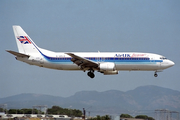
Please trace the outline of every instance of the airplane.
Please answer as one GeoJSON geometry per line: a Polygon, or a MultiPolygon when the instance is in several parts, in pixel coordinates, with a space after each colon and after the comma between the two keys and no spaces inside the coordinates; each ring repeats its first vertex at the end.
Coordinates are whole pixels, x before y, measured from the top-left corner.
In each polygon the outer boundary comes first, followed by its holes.
{"type": "Polygon", "coordinates": [[[75,70],[84,71],[84,72],[88,71],[87,74],[90,78],[94,78],[95,76],[94,71],[97,71],[104,74],[105,75],[114,75],[118,74],[119,71],[154,71],[154,76],[156,77],[158,76],[157,72],[162,72],[163,70],[173,66],[175,63],[172,61],[161,55],[151,53],[133,52],[79,52],[55,52],[40,48],[33,41],[20,26],[14,24],[13,29],[18,49],[19,53],[11,50],[5,50],[8,52],[14,55],[17,61],[18,60],[24,62],[31,65],[35,65],[41,67],[60,70],[75,70]]]}

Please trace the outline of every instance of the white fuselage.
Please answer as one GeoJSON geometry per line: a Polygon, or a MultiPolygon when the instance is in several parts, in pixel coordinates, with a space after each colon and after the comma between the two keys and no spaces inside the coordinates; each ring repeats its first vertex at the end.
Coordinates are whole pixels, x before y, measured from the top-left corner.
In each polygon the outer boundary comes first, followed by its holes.
{"type": "MultiPolygon", "coordinates": [[[[115,63],[115,66],[116,70],[121,71],[121,70],[130,71],[138,70],[143,71],[160,71],[170,67],[174,65],[174,63],[160,55],[148,53],[127,52],[86,52],[88,53],[76,52],[78,53],[73,53],[77,55],[85,58],[98,63],[102,63],[106,62],[111,63],[115,63]]],[[[58,52],[53,52],[42,49],[41,50],[41,54],[35,54],[35,55],[28,58],[20,58],[22,57],[16,58],[19,60],[27,63],[32,65],[36,65],[42,67],[61,70],[82,70],[82,69],[71,61],[72,57],[64,53],[58,52]]]]}
{"type": "Polygon", "coordinates": [[[80,70],[84,71],[88,70],[89,72],[87,73],[89,77],[93,78],[95,77],[94,72],[95,71],[101,72],[105,75],[111,75],[118,74],[118,71],[122,70],[129,71],[137,70],[144,71],[155,71],[154,77],[158,77],[157,76],[156,72],[161,71],[174,65],[174,63],[166,58],[160,55],[149,53],[126,52],[70,52],[66,53],[58,52],[54,52],[40,48],[36,45],[23,29],[19,26],[13,26],[13,29],[15,37],[19,52],[8,50],[6,51],[16,56],[16,59],[25,62],[29,64],[47,68],[61,70],[80,70]]]}

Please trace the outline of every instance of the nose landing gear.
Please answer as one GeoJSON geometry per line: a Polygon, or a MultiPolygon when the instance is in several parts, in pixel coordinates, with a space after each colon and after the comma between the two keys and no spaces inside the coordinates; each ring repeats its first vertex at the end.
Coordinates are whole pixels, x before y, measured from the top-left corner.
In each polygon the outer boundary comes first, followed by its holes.
{"type": "Polygon", "coordinates": [[[95,71],[91,70],[86,74],[91,78],[94,78],[95,77],[94,72],[95,71]]]}
{"type": "Polygon", "coordinates": [[[154,73],[154,77],[157,77],[158,76],[157,71],[154,73]]]}

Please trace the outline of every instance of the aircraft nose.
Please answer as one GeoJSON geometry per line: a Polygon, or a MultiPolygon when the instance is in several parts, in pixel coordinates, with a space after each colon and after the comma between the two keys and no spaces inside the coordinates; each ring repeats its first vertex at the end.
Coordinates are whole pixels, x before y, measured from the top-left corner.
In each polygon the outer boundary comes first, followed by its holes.
{"type": "Polygon", "coordinates": [[[174,66],[175,64],[173,61],[169,60],[168,63],[170,67],[174,66]]]}

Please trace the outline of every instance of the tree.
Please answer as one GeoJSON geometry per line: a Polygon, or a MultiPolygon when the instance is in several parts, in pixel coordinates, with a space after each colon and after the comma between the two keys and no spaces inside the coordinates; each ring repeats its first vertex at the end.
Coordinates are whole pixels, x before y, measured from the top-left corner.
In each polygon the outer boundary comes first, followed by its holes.
{"type": "Polygon", "coordinates": [[[72,116],[81,117],[82,115],[82,111],[74,109],[72,109],[62,108],[58,106],[53,106],[53,107],[48,109],[47,112],[49,114],[65,115],[72,116]]]}
{"type": "Polygon", "coordinates": [[[99,115],[97,115],[97,120],[101,120],[101,116],[99,115]]]}
{"type": "Polygon", "coordinates": [[[148,117],[148,120],[156,120],[154,118],[150,117],[148,117]]]}
{"type": "MultiPolygon", "coordinates": [[[[32,114],[32,109],[20,109],[22,110],[18,109],[9,109],[8,114],[32,114]]],[[[37,114],[38,112],[38,110],[37,109],[33,109],[33,114],[37,114]]]]}
{"type": "Polygon", "coordinates": [[[0,112],[3,112],[3,108],[0,108],[0,112]]]}
{"type": "Polygon", "coordinates": [[[121,113],[120,118],[133,118],[131,115],[127,114],[122,114],[121,113]]]}
{"type": "Polygon", "coordinates": [[[102,120],[110,120],[110,119],[109,115],[104,115],[106,116],[102,116],[101,119],[102,120]]]}
{"type": "Polygon", "coordinates": [[[82,115],[82,111],[74,109],[72,111],[72,115],[76,116],[77,117],[81,117],[82,115]]]}
{"type": "Polygon", "coordinates": [[[149,117],[146,115],[139,115],[134,118],[137,118],[150,120],[156,120],[154,118],[150,117],[149,117]]]}
{"type": "Polygon", "coordinates": [[[8,114],[16,114],[17,113],[17,109],[10,109],[8,112],[8,114]]]}
{"type": "Polygon", "coordinates": [[[148,119],[148,116],[146,115],[138,115],[134,118],[146,119],[148,119]]]}

